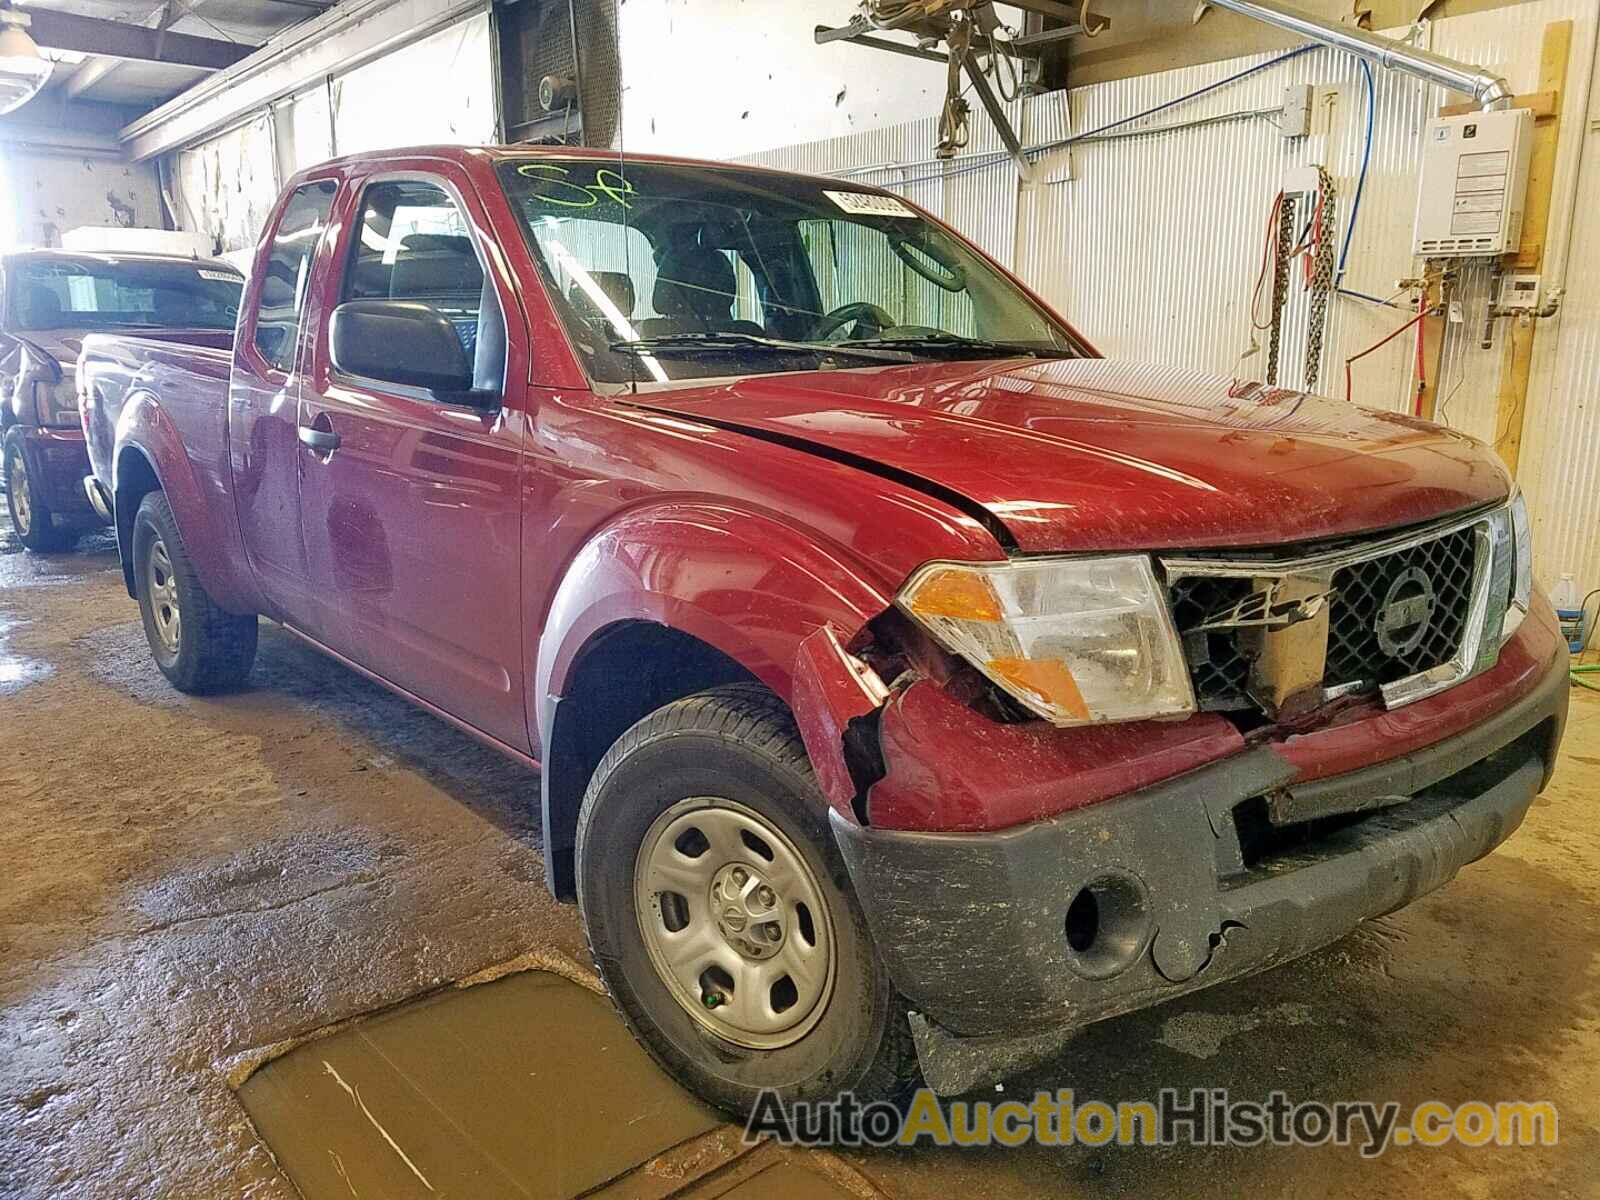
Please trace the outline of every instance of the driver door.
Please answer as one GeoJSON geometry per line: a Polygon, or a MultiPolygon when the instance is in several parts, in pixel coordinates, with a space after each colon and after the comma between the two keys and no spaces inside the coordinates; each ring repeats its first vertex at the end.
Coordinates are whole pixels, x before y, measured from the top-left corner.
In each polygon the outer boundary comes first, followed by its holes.
{"type": "Polygon", "coordinates": [[[465,176],[441,172],[372,177],[365,182],[343,231],[337,270],[321,302],[325,310],[300,403],[300,490],[303,533],[320,623],[331,649],[475,728],[524,752],[529,749],[523,700],[518,481],[524,432],[524,385],[506,379],[506,314],[518,311],[488,273],[475,230],[485,225],[465,176]],[[447,317],[474,367],[475,397],[437,396],[427,389],[342,372],[332,364],[328,338],[329,317],[338,304],[355,300],[399,300],[428,306],[447,317]]]}

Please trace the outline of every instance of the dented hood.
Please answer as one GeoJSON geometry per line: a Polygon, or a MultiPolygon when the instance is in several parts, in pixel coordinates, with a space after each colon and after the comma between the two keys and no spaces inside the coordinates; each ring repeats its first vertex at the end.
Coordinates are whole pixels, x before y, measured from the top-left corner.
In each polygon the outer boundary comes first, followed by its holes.
{"type": "Polygon", "coordinates": [[[1024,552],[1267,546],[1401,527],[1505,499],[1509,480],[1497,459],[1474,439],[1403,415],[1362,409],[1338,400],[1188,370],[1101,359],[958,363],[750,377],[728,385],[640,391],[635,403],[845,460],[863,468],[923,480],[936,492],[956,493],[997,520],[1024,552]]]}

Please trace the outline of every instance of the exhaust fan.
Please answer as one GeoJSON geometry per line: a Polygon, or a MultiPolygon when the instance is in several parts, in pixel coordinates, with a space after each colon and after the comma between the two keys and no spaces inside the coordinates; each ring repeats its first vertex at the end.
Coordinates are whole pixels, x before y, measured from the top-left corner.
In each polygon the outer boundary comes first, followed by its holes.
{"type": "Polygon", "coordinates": [[[26,30],[30,18],[25,14],[9,6],[0,9],[0,114],[8,113],[18,108],[38,93],[49,79],[54,64],[43,57],[37,45],[26,30]]]}

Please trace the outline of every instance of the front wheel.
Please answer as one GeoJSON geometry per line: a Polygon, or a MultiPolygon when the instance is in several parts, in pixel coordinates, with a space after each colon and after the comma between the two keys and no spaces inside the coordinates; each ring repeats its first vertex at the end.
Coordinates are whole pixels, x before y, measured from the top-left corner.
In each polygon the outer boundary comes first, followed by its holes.
{"type": "Polygon", "coordinates": [[[703,1097],[732,1112],[747,1113],[763,1089],[774,1089],[790,1100],[826,1098],[848,1089],[864,1101],[897,1097],[915,1080],[915,1056],[902,1002],[879,958],[825,821],[826,809],[791,717],[779,699],[756,685],[731,685],[691,696],[656,711],[623,735],[598,766],[585,796],[576,837],[578,897],[593,954],[612,996],[637,1038],[665,1068],[703,1097]]]}
{"type": "Polygon", "coordinates": [[[55,526],[51,511],[29,473],[18,430],[4,441],[4,467],[7,502],[11,521],[19,539],[26,548],[38,552],[46,552],[65,548],[71,535],[55,526]]]}
{"type": "Polygon", "coordinates": [[[155,490],[145,496],[134,519],[132,534],[135,588],[148,641],[158,667],[175,688],[186,693],[207,693],[240,687],[250,671],[257,650],[258,624],[256,615],[236,615],[219,608],[200,584],[164,493],[155,490]]]}

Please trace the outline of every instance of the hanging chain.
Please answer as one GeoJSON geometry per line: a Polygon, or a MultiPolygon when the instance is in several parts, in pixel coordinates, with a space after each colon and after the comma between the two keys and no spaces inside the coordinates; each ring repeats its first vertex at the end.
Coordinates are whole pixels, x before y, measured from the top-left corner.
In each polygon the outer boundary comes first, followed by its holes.
{"type": "Polygon", "coordinates": [[[1294,224],[1295,201],[1293,197],[1284,194],[1280,205],[1273,271],[1273,285],[1266,370],[1266,382],[1271,385],[1277,385],[1283,309],[1287,298],[1290,257],[1295,241],[1294,224]]]}
{"type": "Polygon", "coordinates": [[[1312,262],[1305,367],[1305,391],[1316,391],[1323,354],[1328,302],[1333,290],[1334,254],[1334,231],[1337,227],[1335,183],[1327,170],[1319,164],[1317,168],[1321,201],[1317,209],[1317,225],[1312,262]]]}

